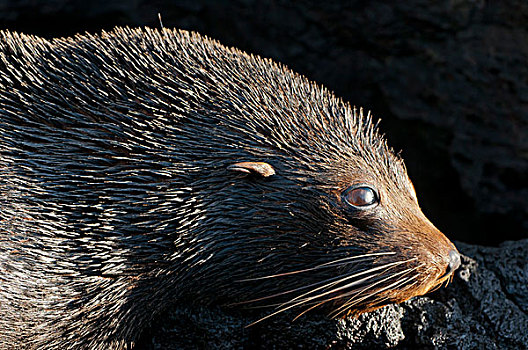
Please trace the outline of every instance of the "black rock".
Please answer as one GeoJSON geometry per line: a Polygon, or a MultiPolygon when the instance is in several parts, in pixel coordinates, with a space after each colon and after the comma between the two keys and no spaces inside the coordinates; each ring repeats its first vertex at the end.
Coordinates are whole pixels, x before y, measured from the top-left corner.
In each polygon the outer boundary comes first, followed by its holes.
{"type": "Polygon", "coordinates": [[[220,309],[192,309],[183,307],[172,311],[146,334],[138,345],[138,349],[342,349],[458,349],[462,350],[479,349],[528,349],[528,239],[515,242],[506,242],[497,248],[492,248],[458,243],[459,250],[466,255],[452,283],[447,287],[427,296],[415,298],[399,305],[391,305],[355,318],[348,318],[334,321],[317,314],[308,314],[293,322],[294,315],[279,317],[247,327],[254,319],[220,309]]]}

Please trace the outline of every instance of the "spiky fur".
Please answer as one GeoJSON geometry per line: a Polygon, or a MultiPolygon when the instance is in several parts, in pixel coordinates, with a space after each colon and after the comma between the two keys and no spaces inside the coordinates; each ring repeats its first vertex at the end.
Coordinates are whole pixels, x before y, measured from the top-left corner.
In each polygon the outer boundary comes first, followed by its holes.
{"type": "MultiPolygon", "coordinates": [[[[396,251],[402,259],[417,255],[429,268],[441,265],[444,241],[414,233],[415,226],[425,225],[401,160],[390,151],[370,120],[327,91],[271,61],[220,45],[216,41],[184,31],[118,28],[113,31],[51,40],[4,31],[0,34],[0,348],[59,349],[118,349],[133,343],[149,321],[171,303],[185,297],[199,303],[242,301],[291,288],[293,280],[242,284],[238,281],[315,265],[352,254],[380,251],[396,251]],[[374,215],[352,214],[342,208],[337,194],[357,181],[374,182],[384,189],[385,203],[385,212],[374,215]],[[272,165],[278,173],[269,179],[244,178],[225,169],[239,161],[264,161],[272,165]]],[[[423,292],[416,287],[408,291],[401,287],[386,301],[398,301],[423,292]]],[[[419,286],[431,284],[434,277],[422,276],[419,286]]],[[[372,301],[356,306],[360,311],[376,304],[372,301]]],[[[347,270],[365,267],[350,265],[347,270]]]]}

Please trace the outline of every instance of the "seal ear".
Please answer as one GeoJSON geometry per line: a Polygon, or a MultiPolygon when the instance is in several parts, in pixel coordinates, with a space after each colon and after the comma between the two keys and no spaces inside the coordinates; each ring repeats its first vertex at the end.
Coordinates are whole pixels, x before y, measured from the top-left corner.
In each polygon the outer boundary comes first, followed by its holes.
{"type": "Polygon", "coordinates": [[[264,177],[268,177],[274,175],[275,171],[273,167],[269,164],[264,162],[241,162],[230,165],[226,168],[229,170],[236,171],[248,174],[252,174],[257,175],[264,177]]]}

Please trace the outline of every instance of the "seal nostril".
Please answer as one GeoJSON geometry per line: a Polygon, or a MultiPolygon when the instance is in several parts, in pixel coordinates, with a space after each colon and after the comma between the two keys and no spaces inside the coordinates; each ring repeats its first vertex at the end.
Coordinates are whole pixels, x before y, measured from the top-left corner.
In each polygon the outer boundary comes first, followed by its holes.
{"type": "Polygon", "coordinates": [[[451,272],[455,270],[460,266],[461,263],[460,254],[454,249],[449,252],[449,269],[451,272]]]}

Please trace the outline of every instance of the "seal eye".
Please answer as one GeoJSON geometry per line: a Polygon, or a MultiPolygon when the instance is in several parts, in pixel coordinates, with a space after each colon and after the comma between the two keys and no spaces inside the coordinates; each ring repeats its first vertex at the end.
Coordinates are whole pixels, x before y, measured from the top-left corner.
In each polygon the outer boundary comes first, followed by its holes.
{"type": "Polygon", "coordinates": [[[358,186],[354,186],[349,188],[343,192],[342,196],[345,202],[351,206],[356,207],[360,209],[365,209],[377,205],[379,202],[379,196],[376,190],[368,186],[364,185],[360,185],[358,186]]]}

